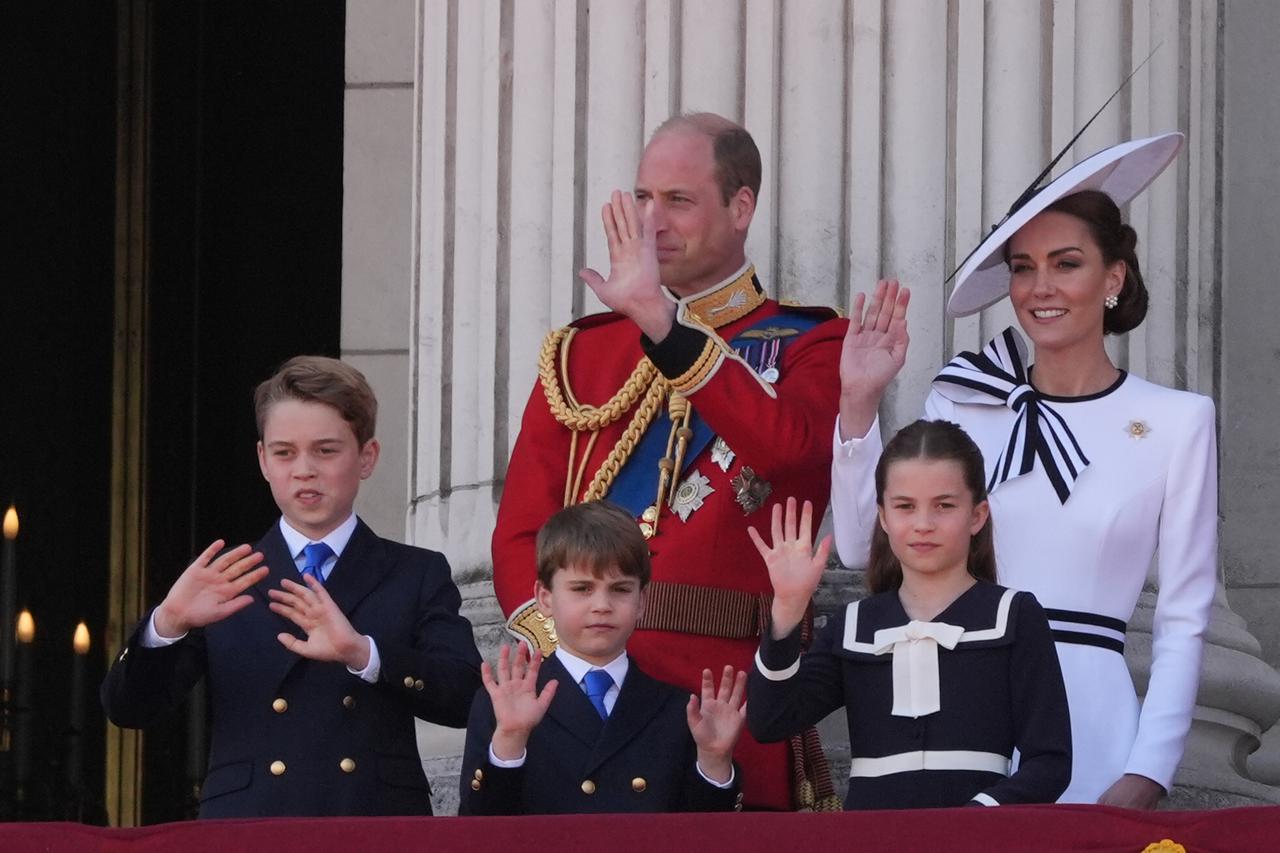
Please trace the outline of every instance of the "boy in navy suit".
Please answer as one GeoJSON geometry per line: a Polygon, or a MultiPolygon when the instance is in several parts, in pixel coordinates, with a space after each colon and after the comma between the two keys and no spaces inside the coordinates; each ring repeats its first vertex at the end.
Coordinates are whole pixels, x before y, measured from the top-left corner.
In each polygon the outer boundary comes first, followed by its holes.
{"type": "Polygon", "coordinates": [[[379,538],[352,512],[360,482],[372,474],[380,449],[374,434],[377,402],[363,374],[338,360],[300,356],[289,361],[255,390],[259,464],[283,516],[252,549],[246,544],[224,551],[224,541],[215,541],[179,576],[161,603],[143,620],[110,670],[101,692],[107,715],[117,725],[141,728],[178,703],[201,676],[207,676],[213,729],[208,772],[201,790],[200,817],[410,814],[431,815],[430,792],[416,748],[414,717],[461,727],[479,682],[479,658],[468,621],[459,615],[460,598],[443,555],[379,538]]]}
{"type": "Polygon", "coordinates": [[[530,661],[527,646],[501,649],[496,674],[486,662],[482,668],[485,690],[477,692],[469,720],[461,782],[462,814],[508,814],[740,810],[739,776],[731,758],[744,722],[744,674],[726,665],[717,690],[710,670],[704,670],[700,697],[645,675],[626,655],[626,645],[644,609],[650,572],[649,548],[634,519],[618,507],[603,501],[573,505],[555,514],[538,532],[535,596],[540,614],[553,620],[559,648],[543,662],[540,654],[530,661]]]}

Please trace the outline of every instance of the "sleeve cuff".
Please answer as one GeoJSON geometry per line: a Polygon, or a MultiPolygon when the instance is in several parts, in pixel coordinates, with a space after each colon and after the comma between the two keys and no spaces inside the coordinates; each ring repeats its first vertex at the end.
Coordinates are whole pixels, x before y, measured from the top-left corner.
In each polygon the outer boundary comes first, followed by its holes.
{"type": "Polygon", "coordinates": [[[186,637],[187,633],[171,638],[165,637],[159,634],[155,626],[155,610],[153,609],[147,621],[146,627],[140,639],[141,645],[145,648],[161,648],[175,644],[186,637]]]}
{"type": "Polygon", "coordinates": [[[515,759],[507,760],[498,758],[494,752],[491,742],[488,748],[488,759],[491,765],[495,767],[507,769],[513,769],[522,767],[527,758],[527,748],[523,750],[520,756],[515,759]]]}
{"type": "Polygon", "coordinates": [[[841,423],[838,413],[833,436],[833,455],[837,460],[857,458],[863,445],[873,434],[878,435],[880,428],[878,414],[865,434],[861,437],[852,438],[846,441],[841,441],[841,423]]]}
{"type": "MultiPolygon", "coordinates": [[[[736,767],[731,766],[731,773],[729,779],[724,782],[719,782],[712,779],[704,772],[700,764],[695,761],[695,767],[700,777],[709,784],[721,790],[728,790],[734,785],[736,777],[736,767]]],[[[491,761],[492,759],[492,750],[491,752],[491,761]]]]}
{"type": "Polygon", "coordinates": [[[797,673],[800,665],[801,640],[799,624],[787,637],[780,640],[773,639],[768,628],[762,633],[762,641],[755,657],[756,667],[764,677],[772,681],[781,681],[789,679],[797,673]]]}
{"type": "Polygon", "coordinates": [[[689,394],[701,388],[713,375],[723,359],[723,352],[713,337],[697,329],[682,325],[677,321],[663,340],[655,344],[647,336],[641,335],[641,344],[645,353],[676,391],[683,394],[689,394]]]}
{"type": "Polygon", "coordinates": [[[992,806],[1000,806],[999,802],[989,795],[985,793],[978,793],[971,799],[971,803],[989,807],[992,806]]]}
{"type": "Polygon", "coordinates": [[[354,675],[369,683],[376,683],[380,675],[381,664],[380,657],[376,643],[371,636],[365,635],[370,644],[370,651],[368,663],[364,669],[357,671],[348,666],[348,671],[354,675]]]}

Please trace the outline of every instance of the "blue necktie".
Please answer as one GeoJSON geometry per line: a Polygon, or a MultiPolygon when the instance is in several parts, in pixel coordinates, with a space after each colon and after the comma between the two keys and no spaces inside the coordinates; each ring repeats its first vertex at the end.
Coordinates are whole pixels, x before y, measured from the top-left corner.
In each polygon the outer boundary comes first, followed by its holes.
{"type": "Polygon", "coordinates": [[[320,542],[306,545],[303,550],[304,558],[304,564],[301,571],[303,575],[310,575],[323,584],[325,579],[320,569],[324,563],[334,552],[327,544],[320,542]]]}
{"type": "Polygon", "coordinates": [[[604,670],[597,669],[588,671],[584,677],[583,682],[587,696],[603,720],[609,716],[604,703],[604,698],[609,689],[615,684],[609,673],[604,670]]]}

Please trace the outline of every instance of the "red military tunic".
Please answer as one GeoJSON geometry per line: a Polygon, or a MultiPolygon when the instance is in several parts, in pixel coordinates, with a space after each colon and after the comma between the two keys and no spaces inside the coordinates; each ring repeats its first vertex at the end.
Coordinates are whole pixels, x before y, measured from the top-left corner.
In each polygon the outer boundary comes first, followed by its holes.
{"type": "MultiPolygon", "coordinates": [[[[531,601],[536,574],[535,537],[544,520],[567,504],[582,501],[594,479],[622,438],[648,387],[634,387],[626,412],[600,427],[594,442],[590,426],[576,432],[553,416],[546,385],[580,413],[614,399],[646,354],[674,391],[679,391],[733,454],[725,470],[725,450],[709,444],[685,462],[670,491],[686,480],[697,481],[675,499],[685,518],[663,503],[650,547],[653,568],[647,613],[626,648],[644,669],[657,678],[698,692],[703,668],[750,669],[771,587],[766,568],[747,535],[748,524],[767,531],[772,504],[789,496],[812,501],[820,516],[826,510],[830,489],[831,442],[839,397],[838,361],[847,321],[829,319],[790,339],[775,363],[748,364],[724,343],[747,331],[767,339],[770,316],[785,326],[787,308],[764,298],[750,268],[721,285],[680,301],[671,333],[657,346],[644,340],[632,322],[619,314],[594,315],[578,322],[568,347],[543,349],[542,378],[532,391],[510,462],[492,544],[495,593],[508,616],[531,601]],[[753,481],[755,488],[745,511],[735,494],[753,481]],[[742,477],[744,466],[754,471],[754,481],[742,477]],[[567,483],[578,487],[567,500],[567,483]]],[[[744,731],[734,756],[743,769],[743,790],[747,807],[789,809],[793,807],[793,782],[788,744],[759,745],[744,731]]],[[[648,429],[671,432],[666,400],[648,429]]],[[[658,493],[659,467],[652,465],[653,497],[658,493]]]]}

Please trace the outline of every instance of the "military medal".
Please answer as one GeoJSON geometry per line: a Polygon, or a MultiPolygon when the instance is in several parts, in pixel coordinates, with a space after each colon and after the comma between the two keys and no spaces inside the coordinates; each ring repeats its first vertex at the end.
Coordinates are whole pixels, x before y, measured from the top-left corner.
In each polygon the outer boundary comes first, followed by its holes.
{"type": "Polygon", "coordinates": [[[762,507],[772,491],[771,484],[757,476],[751,467],[745,465],[736,476],[730,481],[735,491],[735,499],[742,508],[745,514],[749,515],[762,507]]]}
{"type": "Polygon", "coordinates": [[[778,358],[781,350],[781,339],[776,338],[766,341],[761,350],[760,364],[758,371],[760,376],[767,382],[771,384],[776,382],[779,378],[779,371],[777,365],[778,358]]]}
{"type": "Polygon", "coordinates": [[[710,485],[709,479],[694,469],[675,491],[672,501],[672,510],[680,517],[681,521],[687,521],[690,514],[703,506],[705,498],[715,491],[710,485]]]}
{"type": "Polygon", "coordinates": [[[711,458],[713,462],[719,466],[722,471],[727,472],[733,461],[736,454],[729,447],[722,437],[717,437],[714,442],[711,449],[711,458]]]}

